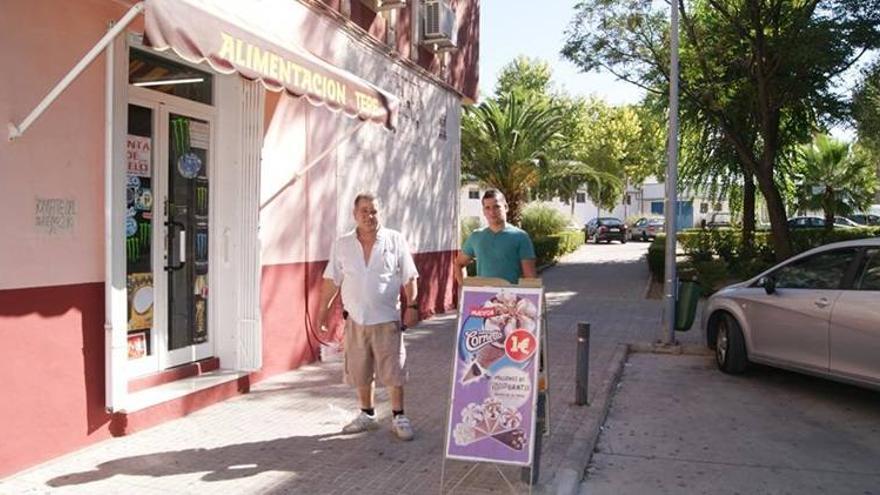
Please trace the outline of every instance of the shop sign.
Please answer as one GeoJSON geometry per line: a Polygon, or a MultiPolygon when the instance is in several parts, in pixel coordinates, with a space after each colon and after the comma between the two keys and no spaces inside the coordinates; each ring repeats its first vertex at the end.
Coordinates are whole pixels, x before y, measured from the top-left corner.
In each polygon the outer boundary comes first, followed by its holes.
{"type": "Polygon", "coordinates": [[[127,167],[128,175],[142,177],[151,177],[151,138],[133,135],[128,135],[126,149],[127,167]]]}
{"type": "Polygon", "coordinates": [[[37,229],[49,235],[54,235],[71,231],[74,226],[77,213],[77,207],[76,200],[63,198],[43,198],[37,197],[35,200],[35,213],[34,224],[37,229]]]}

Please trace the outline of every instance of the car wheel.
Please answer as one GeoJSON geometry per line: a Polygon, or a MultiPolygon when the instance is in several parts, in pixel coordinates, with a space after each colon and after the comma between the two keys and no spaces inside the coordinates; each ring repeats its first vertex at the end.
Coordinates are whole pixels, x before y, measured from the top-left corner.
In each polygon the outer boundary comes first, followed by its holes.
{"type": "Polygon", "coordinates": [[[717,334],[715,346],[715,356],[718,367],[721,371],[731,374],[738,374],[744,372],[748,364],[745,342],[740,326],[734,318],[728,314],[724,314],[719,319],[717,325],[717,334]]]}
{"type": "Polygon", "coordinates": [[[625,244],[627,241],[625,237],[622,237],[620,242],[622,243],[620,244],[625,244]]]}

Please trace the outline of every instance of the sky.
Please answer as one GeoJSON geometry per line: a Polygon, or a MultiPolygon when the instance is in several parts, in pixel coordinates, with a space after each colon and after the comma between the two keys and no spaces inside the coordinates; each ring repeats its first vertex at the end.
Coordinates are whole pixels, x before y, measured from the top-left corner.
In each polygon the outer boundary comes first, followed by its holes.
{"type": "Polygon", "coordinates": [[[644,96],[644,91],[630,84],[618,80],[610,74],[584,74],[573,64],[563,59],[559,53],[563,45],[564,33],[574,14],[574,6],[578,0],[482,0],[480,4],[481,29],[480,54],[480,85],[481,95],[492,94],[500,69],[520,55],[542,59],[550,64],[553,71],[553,81],[557,88],[564,89],[570,94],[578,96],[595,95],[614,105],[638,102],[644,96]]]}
{"type": "MultiPolygon", "coordinates": [[[[583,73],[572,63],[563,59],[559,52],[563,45],[566,30],[574,14],[574,6],[578,0],[482,0],[480,4],[481,29],[479,73],[481,97],[492,94],[499,74],[503,67],[520,55],[541,59],[549,63],[553,74],[552,81],[558,89],[563,89],[573,96],[585,96],[594,95],[613,105],[636,103],[644,97],[644,91],[629,83],[619,80],[609,73],[583,73]]],[[[847,74],[841,84],[847,94],[858,78],[858,72],[872,57],[863,57],[863,62],[847,74]]],[[[854,130],[844,127],[836,127],[831,130],[831,134],[840,139],[851,141],[854,137],[854,130]]]]}

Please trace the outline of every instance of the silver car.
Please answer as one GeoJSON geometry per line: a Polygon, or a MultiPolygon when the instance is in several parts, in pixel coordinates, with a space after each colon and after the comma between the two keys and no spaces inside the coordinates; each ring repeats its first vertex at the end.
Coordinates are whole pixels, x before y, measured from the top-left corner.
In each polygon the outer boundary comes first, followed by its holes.
{"type": "Polygon", "coordinates": [[[727,373],[742,373],[750,361],[821,376],[880,390],[880,237],[829,244],[803,253],[781,263],[750,280],[724,288],[710,297],[704,310],[702,323],[709,347],[714,348],[718,368],[727,373]]]}
{"type": "Polygon", "coordinates": [[[630,231],[630,238],[633,240],[647,241],[655,238],[659,234],[664,232],[665,226],[665,221],[663,217],[642,217],[632,224],[630,231]]]}

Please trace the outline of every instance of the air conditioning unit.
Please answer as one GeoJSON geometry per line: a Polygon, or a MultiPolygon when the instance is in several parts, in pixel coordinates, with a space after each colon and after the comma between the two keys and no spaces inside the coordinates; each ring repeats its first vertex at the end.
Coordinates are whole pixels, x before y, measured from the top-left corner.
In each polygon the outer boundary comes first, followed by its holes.
{"type": "Polygon", "coordinates": [[[457,47],[457,34],[455,13],[446,0],[425,0],[422,12],[422,44],[436,52],[452,50],[457,47]]]}
{"type": "Polygon", "coordinates": [[[396,9],[400,9],[406,7],[407,3],[407,0],[360,0],[362,4],[366,6],[374,12],[379,12],[396,9]]]}

